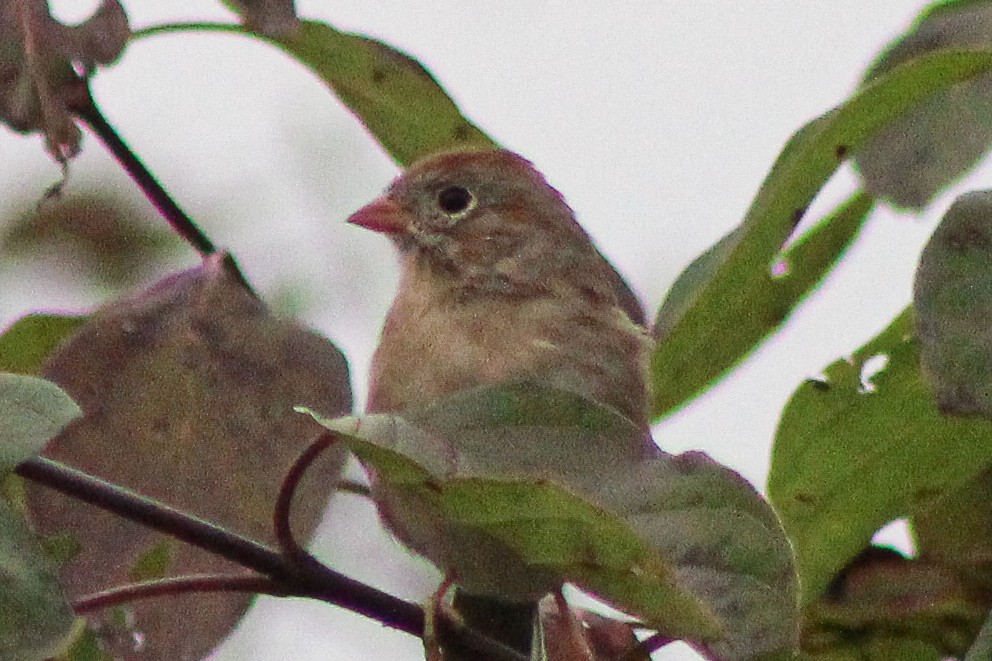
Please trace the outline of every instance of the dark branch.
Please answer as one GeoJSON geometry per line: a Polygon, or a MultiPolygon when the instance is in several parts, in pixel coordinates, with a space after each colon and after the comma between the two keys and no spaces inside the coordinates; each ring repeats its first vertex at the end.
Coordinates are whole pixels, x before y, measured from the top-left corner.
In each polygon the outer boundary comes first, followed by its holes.
{"type": "MultiPolygon", "coordinates": [[[[17,466],[17,474],[72,497],[181,540],[266,575],[275,581],[290,595],[313,598],[337,605],[375,620],[387,626],[418,636],[424,635],[424,613],[420,607],[340,574],[321,564],[301,566],[265,546],[159,502],[46,458],[36,457],[17,466]]],[[[441,623],[445,634],[452,636],[464,646],[481,654],[479,658],[496,661],[526,661],[526,657],[470,629],[465,628],[445,618],[441,623]]]]}
{"type": "Polygon", "coordinates": [[[340,574],[322,565],[301,578],[293,565],[279,554],[266,546],[232,533],[208,522],[46,458],[37,457],[19,465],[16,472],[22,476],[132,521],[164,533],[283,582],[291,592],[336,604],[372,618],[388,626],[419,636],[423,628],[422,608],[340,574]]]}

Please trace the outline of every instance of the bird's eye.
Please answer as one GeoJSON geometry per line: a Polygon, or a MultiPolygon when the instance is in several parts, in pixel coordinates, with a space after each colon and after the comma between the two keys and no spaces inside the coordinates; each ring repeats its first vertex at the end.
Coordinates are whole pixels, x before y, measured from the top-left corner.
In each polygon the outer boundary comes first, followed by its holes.
{"type": "Polygon", "coordinates": [[[463,214],[472,209],[475,204],[475,199],[471,192],[462,186],[450,186],[441,190],[438,194],[438,205],[442,212],[449,216],[458,216],[463,214]]]}

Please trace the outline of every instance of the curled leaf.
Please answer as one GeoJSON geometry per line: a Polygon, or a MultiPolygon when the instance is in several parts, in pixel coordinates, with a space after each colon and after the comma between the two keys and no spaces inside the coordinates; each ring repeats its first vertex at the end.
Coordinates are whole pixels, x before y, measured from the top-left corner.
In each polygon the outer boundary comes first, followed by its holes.
{"type": "Polygon", "coordinates": [[[130,37],[127,18],[119,0],[103,0],[95,13],[81,25],[67,26],[54,19],[50,14],[45,0],[10,0],[0,4],[0,120],[20,132],[40,131],[44,134],[49,152],[60,161],[73,156],[79,151],[80,132],[73,122],[71,108],[85,92],[85,83],[80,76],[88,76],[98,64],[109,64],[119,56],[130,37]]]}

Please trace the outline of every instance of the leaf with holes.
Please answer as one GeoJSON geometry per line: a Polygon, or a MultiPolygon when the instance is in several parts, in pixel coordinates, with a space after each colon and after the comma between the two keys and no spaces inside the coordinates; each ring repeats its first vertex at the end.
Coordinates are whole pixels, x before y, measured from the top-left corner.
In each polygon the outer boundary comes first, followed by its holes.
{"type": "Polygon", "coordinates": [[[793,650],[797,636],[797,587],[791,550],[772,508],[738,475],[699,452],[675,456],[648,450],[643,431],[614,411],[572,393],[522,383],[472,389],[404,413],[318,420],[340,434],[373,475],[373,494],[385,524],[411,548],[429,558],[466,590],[515,600],[537,598],[568,580],[658,628],[667,636],[685,638],[710,659],[756,659],[793,650]]]}
{"type": "Polygon", "coordinates": [[[658,315],[660,340],[652,358],[654,393],[653,416],[662,417],[707,387],[742,358],[760,340],[775,329],[829,269],[857,233],[862,218],[871,203],[867,197],[857,196],[835,212],[836,232],[830,229],[834,222],[822,226],[822,240],[809,236],[810,245],[820,244],[816,251],[803,259],[789,259],[789,276],[775,280],[769,274],[802,214],[842,161],[898,116],[954,84],[992,71],[992,49],[967,52],[932,54],[897,68],[862,88],[845,103],[807,124],[790,139],[764,182],[738,230],[722,243],[703,273],[697,273],[690,297],[684,291],[671,304],[667,302],[658,315]],[[771,291],[776,293],[771,306],[764,302],[771,291]]]}
{"type": "Polygon", "coordinates": [[[808,603],[820,597],[835,574],[868,545],[873,534],[886,523],[929,505],[942,494],[966,484],[992,462],[992,421],[951,419],[939,413],[919,367],[919,348],[914,338],[911,311],[905,311],[884,332],[856,352],[849,360],[839,360],[826,368],[826,380],[810,380],[800,386],[786,406],[776,434],[768,491],[795,549],[803,586],[803,603],[808,603]],[[866,381],[863,372],[868,361],[877,356],[887,356],[885,368],[866,381]]]}

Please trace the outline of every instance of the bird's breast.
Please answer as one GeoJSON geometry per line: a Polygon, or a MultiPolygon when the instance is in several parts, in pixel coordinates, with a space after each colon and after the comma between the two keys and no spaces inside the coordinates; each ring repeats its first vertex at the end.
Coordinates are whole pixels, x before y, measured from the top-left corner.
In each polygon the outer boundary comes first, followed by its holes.
{"type": "Polygon", "coordinates": [[[386,321],[379,346],[373,358],[368,405],[369,412],[397,411],[426,403],[464,389],[511,380],[528,380],[576,392],[611,405],[635,420],[643,419],[647,399],[646,370],[650,341],[643,329],[632,322],[618,306],[591,306],[583,297],[549,295],[508,299],[495,296],[460,297],[445,283],[422,277],[405,277],[386,321]]]}

